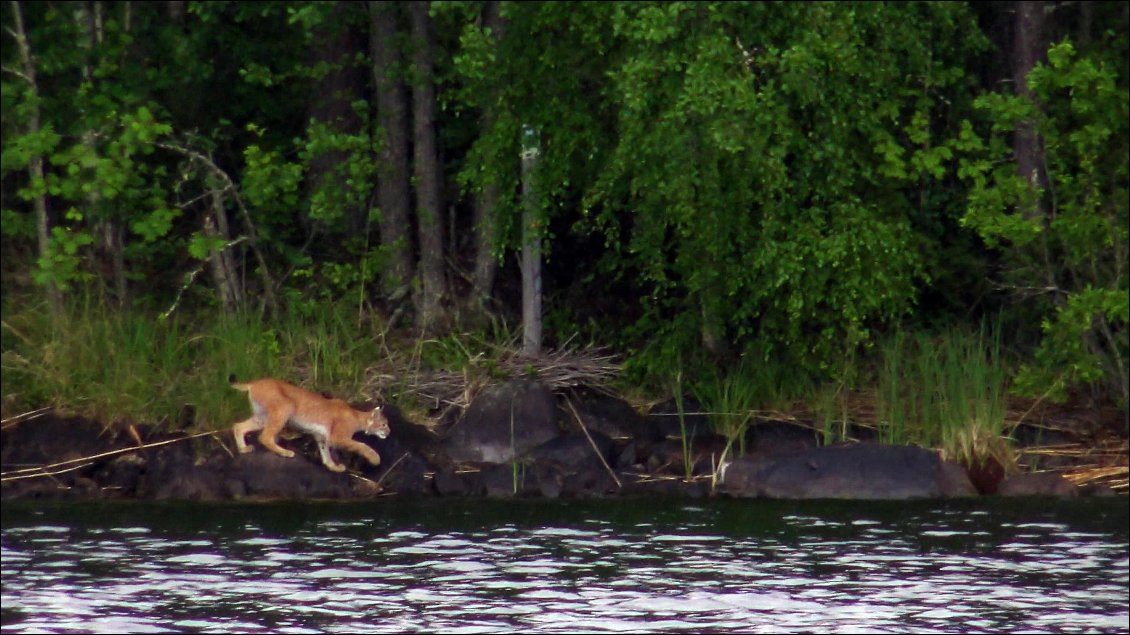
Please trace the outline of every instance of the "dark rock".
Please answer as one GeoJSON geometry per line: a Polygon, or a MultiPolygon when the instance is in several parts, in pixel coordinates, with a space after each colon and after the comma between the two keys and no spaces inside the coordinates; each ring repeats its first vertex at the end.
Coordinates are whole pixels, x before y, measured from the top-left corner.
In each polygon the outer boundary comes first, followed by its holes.
{"type": "Polygon", "coordinates": [[[1000,483],[996,493],[1001,496],[1043,496],[1074,497],[1078,495],[1078,488],[1064,478],[1061,474],[1050,472],[1037,472],[1015,474],[1004,478],[1000,483]]]}
{"type": "Polygon", "coordinates": [[[479,475],[485,495],[490,498],[512,498],[522,493],[526,487],[526,466],[520,463],[506,463],[485,465],[479,475]]]}
{"type": "Polygon", "coordinates": [[[615,465],[619,468],[633,467],[638,465],[638,447],[636,443],[628,443],[616,458],[616,462],[615,465]]]}
{"type": "MultiPolygon", "coordinates": [[[[356,435],[355,439],[374,448],[381,458],[381,465],[374,467],[363,457],[351,452],[338,452],[338,456],[343,455],[350,457],[347,466],[380,483],[382,490],[388,493],[404,493],[429,494],[434,491],[431,476],[436,469],[413,448],[408,446],[401,437],[392,432],[386,439],[380,439],[374,436],[356,435]]],[[[413,438],[409,438],[418,441],[419,437],[413,438]]]]}
{"type": "Polygon", "coordinates": [[[551,500],[559,499],[563,490],[564,475],[552,469],[539,469],[535,473],[538,491],[542,497],[551,500]]]}
{"type": "MultiPolygon", "coordinates": [[[[704,434],[689,440],[685,448],[682,439],[669,439],[649,447],[647,457],[641,465],[648,473],[686,476],[685,453],[689,454],[692,475],[702,476],[710,474],[726,450],[727,440],[719,434],[704,434]]],[[[736,443],[730,447],[727,456],[733,456],[737,451],[736,443]]]]}
{"type": "Polygon", "coordinates": [[[553,395],[547,388],[534,381],[518,380],[487,388],[474,399],[463,416],[449,431],[443,446],[449,458],[454,461],[504,464],[560,434],[557,422],[557,409],[553,395]]]}
{"type": "Polygon", "coordinates": [[[947,497],[969,497],[976,496],[979,492],[973,484],[966,469],[962,466],[951,461],[943,460],[941,464],[941,472],[940,476],[943,492],[948,492],[947,497]]]}
{"type": "Polygon", "coordinates": [[[291,458],[285,458],[267,451],[257,451],[239,456],[230,461],[219,460],[211,462],[198,471],[214,472],[217,483],[226,483],[225,489],[229,492],[239,491],[244,496],[252,498],[300,498],[331,499],[350,498],[355,492],[351,477],[346,473],[336,473],[326,469],[319,460],[315,462],[301,455],[291,458]],[[232,485],[241,482],[242,487],[232,485]]]}
{"type": "Polygon", "coordinates": [[[614,446],[613,441],[599,432],[591,431],[592,442],[582,434],[575,434],[552,440],[536,448],[526,457],[530,465],[527,471],[532,473],[538,492],[551,498],[599,496],[618,488],[610,469],[614,446]]]}
{"type": "Polygon", "coordinates": [[[110,459],[94,473],[94,478],[107,492],[108,496],[122,497],[135,495],[142,477],[147,467],[147,461],[143,453],[139,451],[119,455],[110,459]]]}
{"type": "Polygon", "coordinates": [[[663,436],[663,432],[654,423],[647,420],[627,402],[619,398],[592,389],[576,389],[562,399],[566,402],[563,408],[567,414],[565,428],[571,431],[582,432],[576,418],[579,417],[585,428],[591,432],[598,431],[620,445],[633,441],[659,441],[663,436]]]}
{"type": "Polygon", "coordinates": [[[214,451],[215,447],[202,447],[197,439],[186,440],[140,451],[144,461],[144,468],[139,476],[136,488],[138,496],[162,499],[185,499],[204,500],[226,498],[219,473],[215,470],[202,470],[197,466],[202,465],[209,451],[214,451]]]}
{"type": "Polygon", "coordinates": [[[446,465],[437,470],[434,477],[434,486],[437,493],[442,496],[464,496],[472,493],[472,488],[468,478],[465,478],[463,474],[457,472],[455,466],[451,465],[446,465]]]}
{"type": "Polygon", "coordinates": [[[552,439],[531,450],[526,456],[537,464],[553,464],[569,469],[578,469],[594,465],[602,467],[606,463],[611,465],[614,446],[613,441],[599,432],[591,431],[588,437],[578,433],[552,439]]]}
{"type": "Polygon", "coordinates": [[[689,482],[681,478],[669,476],[659,478],[649,477],[642,477],[636,474],[621,473],[620,478],[623,486],[618,493],[623,496],[635,497],[692,498],[696,499],[704,497],[710,494],[710,482],[705,479],[695,479],[689,482]]]}
{"type": "MultiPolygon", "coordinates": [[[[7,468],[24,467],[53,464],[98,455],[114,449],[127,447],[134,444],[125,434],[87,419],[75,417],[60,417],[54,414],[47,415],[22,421],[14,425],[7,425],[0,433],[0,463],[7,468]]],[[[63,473],[60,478],[66,480],[75,477],[63,473]]]]}
{"type": "Polygon", "coordinates": [[[84,418],[59,416],[53,412],[41,416],[6,425],[0,433],[0,463],[8,477],[12,471],[43,467],[51,476],[30,477],[31,471],[18,474],[29,478],[9,478],[0,485],[0,497],[6,500],[60,498],[68,499],[117,497],[134,489],[138,472],[117,474],[108,488],[104,487],[98,475],[122,455],[99,456],[114,450],[127,448],[135,444],[125,433],[84,418]]]}
{"type": "Polygon", "coordinates": [[[727,464],[722,471],[720,491],[734,496],[797,499],[884,499],[897,500],[952,497],[973,495],[975,491],[967,478],[962,479],[950,468],[946,468],[937,453],[917,447],[870,444],[856,444],[817,448],[783,456],[737,459],[727,464]]]}
{"type": "Polygon", "coordinates": [[[1118,495],[1116,491],[1108,485],[1103,483],[1090,483],[1079,488],[1079,494],[1083,496],[1094,497],[1113,497],[1118,495]]]}
{"type": "Polygon", "coordinates": [[[430,494],[434,492],[433,474],[435,469],[418,455],[409,450],[404,450],[401,454],[388,456],[377,469],[375,480],[380,484],[381,490],[386,493],[401,494],[430,494]]]}
{"type": "Polygon", "coordinates": [[[786,422],[761,420],[756,422],[748,428],[746,439],[747,449],[750,453],[769,454],[775,454],[795,452],[815,448],[819,445],[818,433],[808,426],[786,422]]]}
{"type": "Polygon", "coordinates": [[[708,418],[704,413],[704,409],[698,401],[692,397],[688,396],[683,399],[683,416],[681,425],[678,405],[673,398],[655,405],[650,409],[646,417],[646,422],[659,431],[659,437],[664,438],[678,438],[683,436],[684,428],[688,437],[692,438],[700,434],[705,434],[713,432],[708,418]]]}
{"type": "MultiPolygon", "coordinates": [[[[383,441],[394,440],[417,453],[421,453],[434,447],[440,440],[439,436],[435,434],[425,426],[417,424],[405,418],[399,408],[393,405],[383,405],[385,415],[389,422],[390,433],[387,439],[381,440],[374,438],[370,438],[379,442],[383,441]]],[[[380,453],[381,447],[378,442],[374,446],[380,453]]]]}
{"type": "Polygon", "coordinates": [[[965,468],[970,480],[979,493],[983,495],[991,495],[997,492],[1000,482],[1005,476],[1005,469],[1001,462],[992,456],[988,456],[978,461],[965,464],[965,468]]]}

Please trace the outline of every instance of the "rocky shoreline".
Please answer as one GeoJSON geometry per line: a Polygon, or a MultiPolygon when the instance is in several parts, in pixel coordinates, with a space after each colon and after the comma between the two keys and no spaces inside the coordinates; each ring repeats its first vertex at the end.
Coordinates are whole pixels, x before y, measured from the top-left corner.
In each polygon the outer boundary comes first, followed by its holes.
{"type": "Polygon", "coordinates": [[[149,435],[144,427],[108,427],[87,419],[62,417],[52,413],[7,424],[0,434],[1,496],[3,500],[54,499],[242,500],[307,499],[365,499],[390,496],[572,499],[652,496],[885,500],[936,499],[993,495],[1066,496],[1115,494],[1108,486],[1078,488],[1056,472],[974,473],[923,448],[866,442],[821,447],[816,430],[784,422],[760,422],[750,427],[742,456],[710,430],[703,415],[686,415],[683,428],[669,404],[642,415],[621,399],[583,388],[558,396],[536,381],[514,380],[487,388],[475,398],[461,416],[438,433],[405,419],[395,408],[388,407],[391,431],[387,439],[357,436],[380,453],[382,464],[375,467],[350,453],[337,453],[350,470],[339,475],[322,467],[313,440],[303,435],[283,438],[282,444],[298,453],[290,460],[263,450],[235,455],[229,430],[191,435],[181,432],[149,435]]]}

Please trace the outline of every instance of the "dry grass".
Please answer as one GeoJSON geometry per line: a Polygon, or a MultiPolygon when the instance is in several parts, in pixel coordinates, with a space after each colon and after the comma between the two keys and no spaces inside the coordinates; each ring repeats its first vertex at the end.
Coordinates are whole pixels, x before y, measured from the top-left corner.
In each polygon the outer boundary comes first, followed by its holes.
{"type": "Polygon", "coordinates": [[[522,377],[534,377],[553,392],[581,386],[611,393],[611,385],[619,375],[621,367],[614,356],[596,348],[565,348],[530,357],[513,348],[492,346],[493,350],[471,354],[463,347],[458,369],[432,368],[422,362],[418,349],[408,360],[389,358],[367,369],[362,393],[372,399],[380,399],[382,395],[395,394],[404,408],[419,421],[431,426],[460,415],[480,392],[491,384],[522,377]]]}
{"type": "Polygon", "coordinates": [[[1029,447],[1018,451],[1021,462],[1027,457],[1064,457],[1070,459],[1072,465],[1056,468],[1049,468],[1044,471],[1058,471],[1069,481],[1078,486],[1104,485],[1120,492],[1127,493],[1130,470],[1128,466],[1128,453],[1130,445],[1126,439],[1108,439],[1095,443],[1074,443],[1029,447]]]}

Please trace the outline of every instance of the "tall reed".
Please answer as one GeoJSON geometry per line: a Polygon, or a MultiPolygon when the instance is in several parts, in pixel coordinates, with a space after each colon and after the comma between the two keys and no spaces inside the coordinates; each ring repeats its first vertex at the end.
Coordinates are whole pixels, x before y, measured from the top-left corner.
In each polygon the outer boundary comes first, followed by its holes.
{"type": "Polygon", "coordinates": [[[744,456],[746,449],[746,433],[759,417],[771,416],[771,412],[788,412],[800,396],[810,392],[808,377],[791,366],[775,362],[754,363],[744,359],[737,367],[726,370],[715,370],[706,373],[702,379],[695,383],[694,394],[706,410],[713,429],[737,447],[737,456],[744,456]]]}
{"type": "Polygon", "coordinates": [[[941,449],[948,458],[970,465],[981,464],[991,457],[1008,466],[1012,461],[1005,422],[1007,373],[1001,358],[999,336],[982,330],[977,333],[951,332],[938,336],[896,334],[883,345],[876,392],[878,439],[890,443],[912,443],[941,449]]]}
{"type": "Polygon", "coordinates": [[[684,404],[685,397],[683,383],[682,369],[680,368],[676,374],[673,390],[680,430],[684,475],[685,480],[689,481],[693,478],[694,463],[692,451],[693,441],[688,432],[686,422],[686,414],[684,404]]]}
{"type": "Polygon", "coordinates": [[[331,308],[313,318],[285,315],[270,326],[251,316],[189,320],[175,315],[164,321],[141,311],[116,311],[96,301],[75,301],[58,320],[47,319],[45,307],[33,306],[5,312],[2,328],[2,377],[5,414],[47,406],[106,422],[142,422],[175,427],[194,421],[198,427],[221,427],[247,414],[246,398],[227,388],[227,377],[231,372],[244,379],[272,375],[347,398],[355,398],[378,348],[371,338],[362,337],[341,311],[331,308]]]}

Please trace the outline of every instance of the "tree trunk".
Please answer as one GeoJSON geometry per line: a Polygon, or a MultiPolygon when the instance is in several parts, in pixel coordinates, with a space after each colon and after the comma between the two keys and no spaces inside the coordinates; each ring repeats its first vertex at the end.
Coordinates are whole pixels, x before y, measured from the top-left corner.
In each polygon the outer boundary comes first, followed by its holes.
{"type": "Polygon", "coordinates": [[[414,168],[416,187],[416,209],[420,250],[420,284],[416,299],[416,320],[418,328],[425,333],[437,332],[444,319],[443,304],[447,291],[444,258],[442,179],[438,156],[435,122],[435,93],[433,72],[434,42],[428,10],[429,2],[417,0],[410,3],[410,9],[413,39],[413,62],[416,72],[413,83],[413,108],[414,168]]]}
{"type": "MultiPolygon", "coordinates": [[[[11,4],[14,24],[13,32],[19,52],[22,71],[19,76],[27,83],[30,104],[28,120],[26,126],[27,134],[31,136],[37,135],[40,130],[39,94],[34,60],[22,19],[22,8],[18,1],[13,0],[11,4]]],[[[45,193],[41,191],[32,199],[35,213],[39,257],[41,261],[49,257],[50,249],[50,226],[45,193]]],[[[46,287],[50,310],[54,319],[60,317],[62,312],[62,292],[52,279],[46,283],[46,287]]],[[[33,187],[37,187],[44,182],[44,158],[38,154],[30,158],[28,169],[29,180],[33,187]]]]}
{"type": "MultiPolygon", "coordinates": [[[[364,129],[364,123],[353,108],[353,103],[363,98],[364,70],[353,63],[353,59],[365,48],[364,36],[356,27],[349,12],[355,10],[350,2],[335,2],[330,9],[327,20],[314,31],[309,52],[309,66],[313,69],[325,64],[330,70],[324,76],[313,80],[307,113],[307,121],[313,120],[326,125],[333,131],[356,136],[364,129]]],[[[335,150],[314,157],[308,166],[309,176],[305,186],[308,194],[326,187],[326,179],[333,179],[328,186],[343,191],[348,187],[343,176],[333,170],[347,158],[345,151],[335,150]]],[[[353,235],[366,232],[368,211],[364,205],[354,205],[344,211],[344,228],[353,235]]]]}
{"type": "MultiPolygon", "coordinates": [[[[473,323],[483,323],[489,314],[488,302],[491,296],[498,266],[495,251],[497,243],[497,206],[499,198],[499,186],[493,182],[485,185],[476,194],[473,205],[474,266],[472,274],[472,290],[466,306],[473,323]]],[[[492,0],[485,3],[483,9],[483,27],[488,30],[496,43],[502,39],[506,24],[500,15],[498,0],[492,0]]],[[[481,118],[481,129],[485,135],[494,125],[497,115],[488,105],[481,118]]]]}
{"type": "MultiPolygon", "coordinates": [[[[209,258],[209,263],[224,316],[232,316],[242,307],[243,299],[242,289],[230,247],[226,246],[213,250],[209,258]]],[[[212,207],[206,214],[204,222],[204,234],[210,238],[220,238],[226,243],[231,240],[224,208],[223,193],[219,188],[211,191],[212,207]]]]}
{"type": "Polygon", "coordinates": [[[166,12],[168,19],[175,24],[182,26],[184,21],[185,9],[185,0],[167,0],[165,4],[166,12]]]}
{"type": "MultiPolygon", "coordinates": [[[[1015,3],[1015,28],[1013,38],[1013,77],[1018,95],[1031,97],[1027,82],[1029,73],[1046,54],[1046,45],[1044,39],[1045,2],[1041,0],[1020,0],[1015,3]]],[[[1020,123],[1014,137],[1014,152],[1020,175],[1033,186],[1045,191],[1047,184],[1046,175],[1043,168],[1044,160],[1042,141],[1032,121],[1020,123]]],[[[1046,214],[1046,206],[1041,197],[1034,209],[1028,210],[1029,218],[1046,214]]]]}
{"type": "Polygon", "coordinates": [[[401,50],[396,40],[397,28],[397,4],[388,2],[370,2],[371,38],[370,43],[381,140],[379,164],[378,202],[380,210],[380,231],[382,248],[388,253],[388,264],[381,274],[381,286],[386,299],[395,304],[410,293],[414,269],[413,252],[409,214],[410,207],[408,154],[409,148],[408,94],[401,77],[403,71],[401,50]]]}
{"type": "MultiPolygon", "coordinates": [[[[109,271],[109,285],[113,304],[120,308],[128,307],[130,300],[124,259],[125,233],[120,222],[105,207],[96,187],[85,195],[86,208],[85,215],[90,222],[93,235],[97,237],[94,249],[100,272],[109,271]]],[[[84,82],[95,92],[94,62],[103,45],[104,40],[105,8],[101,2],[77,3],[76,19],[84,36],[80,41],[80,47],[86,50],[87,58],[82,70],[84,82]]],[[[87,121],[87,128],[82,135],[82,142],[92,156],[99,153],[96,140],[98,131],[94,128],[95,122],[87,121]]],[[[130,22],[129,7],[127,3],[122,5],[123,16],[120,22],[122,28],[128,30],[130,22]]]]}
{"type": "Polygon", "coordinates": [[[130,299],[124,257],[125,233],[121,224],[112,219],[108,219],[101,224],[103,238],[102,247],[103,257],[109,261],[112,274],[114,297],[118,308],[124,308],[130,305],[130,299]]]}

